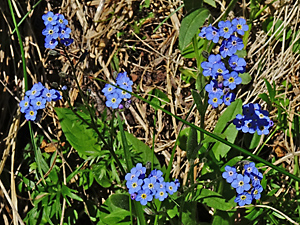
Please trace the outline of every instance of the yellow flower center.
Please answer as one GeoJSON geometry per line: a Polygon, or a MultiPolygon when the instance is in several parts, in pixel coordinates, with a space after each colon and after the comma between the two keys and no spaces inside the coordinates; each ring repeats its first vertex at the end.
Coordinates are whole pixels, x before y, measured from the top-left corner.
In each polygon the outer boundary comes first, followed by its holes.
{"type": "Polygon", "coordinates": [[[242,182],[241,180],[239,183],[239,186],[243,186],[244,184],[243,180],[242,182]]]}
{"type": "Polygon", "coordinates": [[[217,71],[218,73],[222,73],[223,71],[223,70],[219,68],[217,71]]]}
{"type": "Polygon", "coordinates": [[[217,103],[218,99],[217,98],[213,98],[213,100],[211,100],[215,103],[217,103]]]}
{"type": "Polygon", "coordinates": [[[48,17],[48,21],[52,22],[51,21],[54,19],[52,17],[48,17]]]}
{"type": "Polygon", "coordinates": [[[242,29],[242,25],[238,24],[237,27],[237,29],[240,29],[238,30],[242,29]]]}
{"type": "Polygon", "coordinates": [[[161,196],[165,195],[163,194],[165,193],[161,191],[159,194],[161,196]]]}
{"type": "Polygon", "coordinates": [[[63,20],[61,19],[59,19],[59,23],[63,23],[63,20]]]}
{"type": "Polygon", "coordinates": [[[234,82],[234,78],[232,77],[230,77],[228,81],[231,83],[234,82]]]}
{"type": "Polygon", "coordinates": [[[223,30],[224,32],[228,32],[229,30],[228,26],[227,28],[226,26],[223,30]]]}
{"type": "Polygon", "coordinates": [[[151,183],[148,185],[149,189],[152,189],[153,188],[153,184],[151,183]]]}
{"type": "Polygon", "coordinates": [[[112,98],[111,102],[112,101],[114,104],[116,102],[116,98],[112,98]]]}
{"type": "Polygon", "coordinates": [[[38,106],[42,105],[41,104],[41,102],[39,101],[35,104],[38,106]]]}
{"type": "Polygon", "coordinates": [[[49,34],[53,34],[53,30],[49,30],[49,34]]]}
{"type": "Polygon", "coordinates": [[[169,186],[169,190],[173,190],[173,187],[171,186],[169,186]]]}
{"type": "Polygon", "coordinates": [[[141,198],[146,199],[147,195],[146,194],[142,194],[141,197],[141,198]]]}
{"type": "Polygon", "coordinates": [[[49,93],[46,94],[47,97],[51,97],[51,94],[49,93]]]}
{"type": "Polygon", "coordinates": [[[255,195],[258,194],[258,190],[255,190],[254,193],[255,195]]]}
{"type": "Polygon", "coordinates": [[[25,101],[24,106],[28,106],[28,102],[26,102],[25,101]]]}
{"type": "Polygon", "coordinates": [[[241,200],[245,200],[246,199],[246,195],[242,195],[240,198],[241,200]]]}
{"type": "Polygon", "coordinates": [[[32,117],[34,115],[34,111],[30,111],[29,113],[32,117]]]}
{"type": "Polygon", "coordinates": [[[136,181],[135,183],[132,183],[132,186],[134,189],[137,185],[136,181]]]}

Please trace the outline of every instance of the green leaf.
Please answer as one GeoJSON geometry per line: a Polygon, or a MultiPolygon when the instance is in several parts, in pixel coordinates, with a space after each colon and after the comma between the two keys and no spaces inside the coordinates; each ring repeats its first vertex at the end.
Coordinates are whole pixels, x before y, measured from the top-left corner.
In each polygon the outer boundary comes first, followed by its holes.
{"type": "Polygon", "coordinates": [[[105,188],[109,188],[111,186],[111,182],[107,173],[107,165],[103,164],[94,164],[92,168],[92,171],[94,175],[95,180],[103,187],[105,188]]]}
{"type": "Polygon", "coordinates": [[[214,219],[212,223],[212,225],[229,225],[231,224],[230,220],[231,220],[227,212],[221,211],[217,211],[214,215],[214,219]]]}
{"type": "Polygon", "coordinates": [[[196,198],[197,201],[199,201],[204,204],[215,209],[221,210],[224,211],[232,209],[235,205],[235,203],[226,202],[226,201],[219,193],[212,191],[211,190],[202,188],[200,191],[200,193],[196,198]]]}
{"type": "Polygon", "coordinates": [[[190,81],[192,78],[195,79],[197,78],[196,72],[194,72],[189,69],[184,69],[181,67],[180,66],[179,70],[182,74],[181,79],[187,83],[190,83],[190,81]]]}
{"type": "Polygon", "coordinates": [[[236,163],[241,161],[244,157],[242,156],[237,156],[231,159],[225,164],[220,168],[220,171],[224,172],[225,170],[225,166],[228,166],[226,165],[230,166],[234,166],[236,163]]]}
{"type": "Polygon", "coordinates": [[[188,14],[189,13],[190,13],[197,9],[201,8],[203,4],[203,0],[184,0],[184,6],[188,14]]]}
{"type": "Polygon", "coordinates": [[[190,128],[190,131],[187,140],[187,148],[186,153],[187,151],[187,157],[189,161],[196,159],[198,155],[198,150],[199,148],[197,138],[197,130],[193,128],[190,128]]]}
{"type": "MultiPolygon", "coordinates": [[[[97,156],[101,155],[101,150],[97,136],[97,133],[89,126],[83,122],[73,113],[71,109],[65,108],[57,108],[56,106],[55,110],[58,116],[63,131],[68,141],[72,146],[75,149],[81,154],[87,156],[97,156]]],[[[90,116],[80,111],[76,111],[80,116],[89,122],[90,116]]]]}
{"type": "Polygon", "coordinates": [[[257,147],[260,141],[261,137],[261,135],[258,135],[257,132],[255,132],[252,137],[251,142],[249,148],[249,149],[253,149],[257,147]]]}
{"type": "Polygon", "coordinates": [[[216,8],[216,4],[215,0],[204,0],[204,2],[215,8],[216,8]]]}
{"type": "MultiPolygon", "coordinates": [[[[241,114],[242,112],[242,100],[238,99],[231,103],[231,104],[220,117],[216,126],[214,130],[215,135],[216,134],[221,134],[226,135],[227,141],[233,143],[234,143],[235,140],[238,133],[238,131],[235,126],[234,124],[230,123],[230,124],[226,129],[227,123],[227,122],[233,120],[236,116],[237,114],[241,114]],[[226,130],[223,132],[224,128],[226,130]]],[[[231,147],[227,145],[220,142],[216,142],[213,147],[212,150],[214,154],[216,159],[219,161],[221,157],[224,157],[230,149],[231,147]]]]}
{"type": "Polygon", "coordinates": [[[206,19],[209,15],[209,10],[202,8],[201,8],[194,11],[185,17],[183,18],[180,29],[179,34],[179,45],[181,50],[183,50],[191,41],[195,34],[197,34],[198,30],[199,27],[202,26],[206,19]]]}
{"type": "Polygon", "coordinates": [[[186,202],[184,206],[185,206],[182,213],[182,224],[187,225],[197,225],[197,216],[196,218],[197,212],[197,202],[195,201],[191,201],[193,202],[186,202]]]}
{"type": "Polygon", "coordinates": [[[265,84],[266,84],[269,95],[269,97],[272,103],[273,102],[274,102],[275,97],[276,93],[276,90],[274,90],[269,82],[264,78],[265,84]]]}
{"type": "Polygon", "coordinates": [[[247,51],[244,49],[240,50],[239,50],[234,54],[236,55],[240,58],[245,58],[247,55],[247,51]]]}
{"type": "MultiPolygon", "coordinates": [[[[125,131],[124,131],[126,139],[127,140],[129,145],[131,145],[135,154],[139,155],[140,158],[143,165],[147,165],[145,164],[152,159],[152,151],[148,145],[138,139],[133,135],[125,131]]],[[[154,168],[159,169],[161,169],[160,163],[159,162],[155,155],[154,156],[154,168]]],[[[120,142],[121,139],[120,132],[119,132],[117,137],[120,142]]],[[[140,162],[140,161],[137,161],[137,159],[132,159],[136,162],[134,163],[140,162]]]]}
{"type": "Polygon", "coordinates": [[[71,197],[69,198],[74,199],[78,201],[83,201],[83,199],[77,195],[72,192],[76,192],[75,193],[78,191],[69,188],[65,185],[62,185],[62,187],[61,191],[62,195],[66,198],[66,196],[71,197]]]}
{"type": "Polygon", "coordinates": [[[258,97],[259,97],[269,105],[269,106],[272,105],[271,101],[269,97],[266,93],[261,93],[263,94],[259,94],[258,97]]]}
{"type": "Polygon", "coordinates": [[[238,74],[240,75],[238,76],[242,78],[242,84],[245,85],[250,83],[252,79],[251,75],[248,73],[241,73],[243,74],[238,74]]]}
{"type": "MultiPolygon", "coordinates": [[[[181,55],[185,58],[191,59],[192,58],[196,58],[194,46],[192,43],[187,46],[187,47],[183,49],[181,55]]],[[[202,38],[198,38],[197,40],[198,44],[198,52],[200,52],[204,51],[204,45],[207,40],[202,38]]]]}

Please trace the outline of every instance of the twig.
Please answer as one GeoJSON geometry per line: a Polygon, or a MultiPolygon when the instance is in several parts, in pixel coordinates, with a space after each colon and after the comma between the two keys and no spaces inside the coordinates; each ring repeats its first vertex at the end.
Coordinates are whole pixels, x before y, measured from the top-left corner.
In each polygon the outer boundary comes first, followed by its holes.
{"type": "Polygon", "coordinates": [[[0,178],[0,187],[2,190],[6,198],[15,214],[18,220],[21,225],[25,225],[18,212],[12,202],[2,182],[0,178]]]}

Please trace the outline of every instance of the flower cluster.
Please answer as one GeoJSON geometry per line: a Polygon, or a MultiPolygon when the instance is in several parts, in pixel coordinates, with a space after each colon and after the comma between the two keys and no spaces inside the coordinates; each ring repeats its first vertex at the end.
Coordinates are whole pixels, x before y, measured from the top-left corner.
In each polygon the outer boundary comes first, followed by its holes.
{"type": "Polygon", "coordinates": [[[153,169],[146,179],[146,167],[143,167],[141,163],[137,163],[136,166],[131,169],[130,173],[127,173],[125,177],[126,183],[128,190],[129,194],[131,194],[131,199],[134,200],[139,201],[142,205],[146,205],[148,202],[152,201],[154,197],[160,201],[164,201],[168,196],[168,194],[173,195],[171,194],[175,193],[180,185],[179,181],[177,179],[173,182],[164,182],[164,178],[162,177],[163,173],[159,170],[153,169]]]}
{"type": "Polygon", "coordinates": [[[43,109],[46,107],[46,103],[48,102],[60,100],[62,98],[59,92],[60,91],[58,91],[54,89],[50,89],[50,90],[46,88],[39,82],[39,83],[33,85],[33,86],[30,90],[26,91],[24,99],[19,103],[20,108],[21,107],[20,111],[25,114],[25,118],[28,120],[35,121],[39,109],[43,109]]]}
{"type": "Polygon", "coordinates": [[[45,48],[48,48],[53,49],[57,46],[59,37],[60,42],[66,46],[68,46],[73,43],[73,39],[70,38],[71,29],[65,25],[68,25],[68,22],[62,14],[54,14],[54,13],[49,11],[49,12],[43,15],[42,18],[46,27],[42,32],[42,33],[45,37],[45,48]]]}
{"type": "MultiPolygon", "coordinates": [[[[126,99],[131,99],[131,94],[110,84],[106,84],[102,91],[107,99],[106,104],[107,107],[112,107],[113,109],[117,109],[117,108],[121,109],[125,106],[127,108],[128,108],[131,101],[126,99]]],[[[119,73],[116,78],[116,84],[113,84],[124,89],[130,92],[132,92],[132,87],[133,83],[129,77],[127,76],[127,72],[122,72],[124,73],[119,73]]]]}
{"type": "Polygon", "coordinates": [[[240,206],[244,206],[246,204],[251,204],[252,200],[255,199],[255,200],[260,199],[263,188],[260,183],[263,177],[262,173],[260,173],[253,162],[248,163],[244,165],[243,175],[238,173],[237,172],[235,167],[227,166],[225,168],[225,172],[223,172],[222,176],[235,189],[237,193],[237,196],[234,201],[240,206]],[[250,183],[251,180],[251,185],[250,183]]]}
{"type": "Polygon", "coordinates": [[[237,114],[235,119],[233,120],[233,124],[235,125],[237,130],[243,130],[241,131],[245,133],[249,133],[253,134],[256,130],[258,135],[262,135],[263,134],[267,135],[269,132],[269,128],[273,125],[273,121],[268,117],[269,113],[268,111],[264,110],[262,110],[260,105],[259,104],[255,104],[249,103],[250,104],[243,105],[243,115],[239,114],[237,114]]]}
{"type": "Polygon", "coordinates": [[[212,105],[214,108],[223,103],[228,106],[235,100],[235,94],[230,92],[230,90],[234,90],[236,86],[242,83],[241,77],[239,77],[239,73],[245,73],[246,62],[244,58],[241,58],[236,55],[237,51],[244,48],[243,40],[237,35],[244,35],[244,32],[249,29],[244,18],[236,18],[231,21],[220,21],[218,24],[219,29],[218,29],[211,25],[203,28],[199,34],[199,36],[213,41],[215,43],[219,42],[220,37],[224,38],[219,49],[220,54],[216,55],[212,54],[208,57],[208,61],[200,63],[203,70],[203,75],[213,77],[210,83],[206,85],[205,89],[209,94],[209,98],[208,103],[212,105]]]}

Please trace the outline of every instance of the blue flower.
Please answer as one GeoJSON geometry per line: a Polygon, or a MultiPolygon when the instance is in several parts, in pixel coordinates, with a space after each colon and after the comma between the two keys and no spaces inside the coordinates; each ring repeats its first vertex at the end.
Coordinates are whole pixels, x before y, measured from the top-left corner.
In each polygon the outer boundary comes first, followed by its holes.
{"type": "Polygon", "coordinates": [[[165,188],[159,188],[161,189],[157,189],[157,191],[155,195],[155,198],[158,199],[160,200],[158,201],[164,201],[164,198],[165,200],[168,196],[168,195],[165,188]]]}
{"type": "Polygon", "coordinates": [[[230,67],[234,70],[238,72],[244,72],[245,70],[246,63],[245,59],[241,58],[240,58],[236,55],[232,55],[229,59],[228,64],[229,62],[230,67]]]}
{"type": "Polygon", "coordinates": [[[61,39],[60,42],[66,46],[68,46],[72,44],[74,40],[71,38],[63,38],[65,39],[61,39]]]}
{"type": "Polygon", "coordinates": [[[243,114],[246,118],[251,119],[252,119],[253,116],[255,112],[254,105],[255,104],[250,103],[249,104],[243,105],[243,114]]]}
{"type": "Polygon", "coordinates": [[[180,187],[180,183],[178,179],[175,179],[174,182],[178,189],[180,187]]]}
{"type": "Polygon", "coordinates": [[[124,73],[119,73],[117,76],[116,81],[119,86],[125,89],[133,85],[133,83],[127,75],[127,72],[122,72],[124,73]]]}
{"type": "MultiPolygon", "coordinates": [[[[119,96],[121,99],[127,99],[131,98],[131,94],[127,92],[124,90],[118,89],[117,88],[116,92],[119,96]]],[[[129,86],[126,90],[127,90],[131,92],[132,92],[132,88],[130,87],[129,86]]]]}
{"type": "Polygon", "coordinates": [[[57,101],[62,99],[62,97],[60,93],[58,90],[55,90],[55,95],[54,94],[52,99],[53,101],[57,101]],[[56,96],[56,97],[55,97],[56,96]]]}
{"type": "MultiPolygon", "coordinates": [[[[206,31],[207,27],[203,27],[198,35],[200,37],[205,38],[206,36],[206,31]]],[[[211,25],[208,26],[211,27],[211,25]]]]}
{"type": "Polygon", "coordinates": [[[144,181],[144,185],[141,187],[144,189],[149,189],[153,195],[154,194],[156,193],[155,185],[156,183],[156,179],[155,177],[151,177],[149,178],[145,178],[144,181]]]}
{"type": "Polygon", "coordinates": [[[51,102],[53,99],[57,98],[56,93],[57,93],[55,89],[48,90],[47,88],[44,88],[42,93],[42,97],[46,99],[47,102],[51,102]]]}
{"type": "Polygon", "coordinates": [[[136,170],[140,172],[140,174],[139,179],[143,179],[145,176],[146,171],[146,167],[143,167],[141,163],[137,163],[135,169],[136,167],[136,170]]]}
{"type": "Polygon", "coordinates": [[[268,119],[269,117],[268,118],[269,112],[268,111],[260,109],[255,109],[255,111],[254,111],[256,115],[257,115],[259,119],[268,119]]]}
{"type": "Polygon", "coordinates": [[[106,97],[107,96],[110,94],[114,93],[116,89],[116,87],[114,87],[114,86],[110,84],[106,84],[102,90],[102,91],[106,97]]]}
{"type": "Polygon", "coordinates": [[[131,172],[126,174],[125,179],[125,180],[130,181],[134,179],[134,178],[138,178],[140,175],[141,174],[140,171],[138,171],[134,166],[131,170],[131,172]]]}
{"type": "Polygon", "coordinates": [[[263,178],[262,172],[261,174],[256,167],[254,167],[250,175],[251,181],[252,179],[252,184],[253,186],[260,185],[260,182],[263,178]]]}
{"type": "Polygon", "coordinates": [[[237,176],[236,169],[237,168],[233,167],[227,165],[226,167],[225,165],[225,172],[222,173],[222,177],[229,183],[232,183],[234,179],[236,179],[237,176]]]}
{"type": "Polygon", "coordinates": [[[258,125],[257,128],[257,134],[260,135],[264,134],[265,135],[269,134],[269,127],[271,126],[267,125],[267,126],[262,125],[258,125]]]}
{"type": "Polygon", "coordinates": [[[54,13],[49,11],[48,13],[43,15],[42,18],[44,21],[45,26],[50,25],[48,24],[52,25],[56,25],[57,21],[57,15],[54,15],[54,13]]]}
{"type": "Polygon", "coordinates": [[[212,68],[212,76],[214,79],[218,79],[216,78],[220,75],[224,75],[229,73],[229,72],[225,66],[226,65],[222,62],[217,62],[219,63],[215,63],[212,68]]]}
{"type": "Polygon", "coordinates": [[[135,200],[137,195],[137,193],[132,193],[134,194],[130,194],[132,195],[130,196],[132,200],[135,200]]]}
{"type": "Polygon", "coordinates": [[[38,83],[33,85],[33,88],[32,86],[31,90],[26,91],[26,93],[25,94],[30,98],[28,99],[33,99],[40,96],[41,95],[41,91],[45,88],[44,87],[40,82],[38,83]]]}
{"type": "Polygon", "coordinates": [[[106,96],[107,99],[106,104],[107,107],[112,107],[113,109],[117,109],[122,100],[117,93],[113,93],[106,96]]]}
{"type": "Polygon", "coordinates": [[[228,41],[224,39],[222,42],[222,43],[219,50],[222,57],[225,58],[228,56],[231,56],[232,54],[228,47],[227,48],[228,42],[228,41]]]}
{"type": "Polygon", "coordinates": [[[245,47],[244,46],[242,39],[237,37],[233,35],[232,34],[228,40],[227,46],[226,46],[229,50],[232,53],[230,54],[234,54],[238,51],[236,50],[241,50],[245,47]]]}
{"type": "Polygon", "coordinates": [[[152,177],[156,178],[157,182],[163,182],[164,178],[161,176],[163,175],[162,171],[155,169],[153,170],[152,170],[149,176],[149,178],[152,177]]]}
{"type": "Polygon", "coordinates": [[[126,182],[127,187],[129,190],[128,189],[129,194],[133,194],[139,191],[140,189],[141,191],[141,185],[143,184],[143,180],[139,179],[136,177],[134,178],[133,179],[126,182]]]}
{"type": "Polygon", "coordinates": [[[68,20],[65,19],[64,15],[60,14],[57,16],[57,25],[59,25],[59,27],[63,28],[67,27],[65,26],[68,25],[68,20]]]}
{"type": "Polygon", "coordinates": [[[232,187],[235,188],[237,193],[240,194],[244,192],[244,191],[248,191],[251,187],[249,183],[250,181],[250,180],[249,176],[246,175],[244,176],[240,174],[238,174],[236,178],[231,184],[232,187]]]}
{"type": "Polygon", "coordinates": [[[176,186],[174,182],[166,182],[166,191],[171,195],[176,192],[178,188],[177,185],[176,186]]]}
{"type": "Polygon", "coordinates": [[[256,129],[257,125],[256,127],[256,122],[251,119],[245,119],[244,122],[244,126],[242,128],[242,132],[247,133],[249,132],[251,134],[255,133],[256,129]]]}
{"type": "Polygon", "coordinates": [[[58,42],[56,39],[50,39],[46,37],[45,40],[45,45],[44,43],[45,48],[53,49],[57,46],[58,42]]]}
{"type": "Polygon", "coordinates": [[[60,28],[58,33],[59,37],[59,38],[64,39],[68,39],[70,37],[71,29],[69,28],[60,28]]]}
{"type": "Polygon", "coordinates": [[[205,62],[207,61],[201,63],[201,67],[203,70],[203,75],[207,77],[208,76],[212,76],[212,68],[213,64],[209,62],[205,62]]]}
{"type": "Polygon", "coordinates": [[[238,73],[234,71],[233,70],[230,74],[226,74],[222,77],[225,79],[224,84],[224,86],[227,86],[232,90],[236,88],[236,85],[241,84],[242,80],[238,75],[238,73]]]}
{"type": "Polygon", "coordinates": [[[31,100],[31,104],[34,108],[36,110],[40,109],[44,109],[45,107],[46,101],[47,100],[41,97],[37,97],[37,98],[31,100]]]}
{"type": "Polygon", "coordinates": [[[237,203],[238,203],[239,206],[243,206],[247,204],[247,205],[250,204],[251,204],[252,200],[252,196],[246,192],[242,192],[244,193],[241,193],[236,197],[234,201],[237,203]]]}
{"type": "Polygon", "coordinates": [[[141,201],[139,202],[143,205],[146,205],[148,201],[152,201],[153,199],[153,195],[151,194],[149,189],[143,189],[139,191],[138,192],[138,193],[136,197],[136,201],[141,201]]]}
{"type": "Polygon", "coordinates": [[[49,39],[56,39],[58,38],[58,34],[59,28],[56,26],[50,25],[52,24],[48,24],[44,30],[43,29],[42,34],[48,38],[49,39]]]}
{"type": "Polygon", "coordinates": [[[256,168],[255,165],[255,163],[253,162],[248,163],[250,164],[245,164],[244,166],[245,174],[249,176],[250,176],[254,168],[256,168]]]}
{"type": "Polygon", "coordinates": [[[219,36],[218,29],[214,28],[216,27],[210,26],[212,27],[207,27],[205,31],[206,33],[206,38],[207,40],[211,40],[215,43],[218,43],[220,35],[219,36]]]}
{"type": "Polygon", "coordinates": [[[234,101],[236,96],[235,95],[234,93],[230,93],[228,92],[227,94],[223,95],[223,101],[225,105],[229,106],[231,103],[232,102],[234,101]]]}
{"type": "Polygon", "coordinates": [[[205,86],[205,90],[209,93],[209,97],[212,94],[217,94],[222,95],[223,93],[222,89],[218,87],[218,83],[217,80],[211,80],[211,82],[205,86]]]}
{"type": "Polygon", "coordinates": [[[28,96],[25,96],[23,100],[21,102],[20,100],[19,106],[21,107],[20,110],[22,113],[26,113],[25,112],[30,106],[30,100],[28,96]]]}
{"type": "Polygon", "coordinates": [[[218,24],[219,29],[218,31],[220,36],[226,38],[226,39],[230,37],[232,35],[233,31],[232,26],[230,21],[225,21],[227,22],[221,21],[218,24]]]}
{"type": "Polygon", "coordinates": [[[249,28],[247,24],[246,25],[246,20],[242,18],[236,18],[232,20],[232,25],[234,28],[234,32],[235,30],[238,34],[243,35],[244,35],[244,32],[249,30],[249,28]]]}
{"type": "Polygon", "coordinates": [[[263,187],[261,185],[257,185],[255,186],[254,186],[251,192],[251,194],[254,200],[255,198],[256,200],[261,198],[261,192],[263,191],[263,187]]]}
{"type": "Polygon", "coordinates": [[[237,130],[241,130],[244,125],[244,116],[240,115],[242,114],[237,114],[235,119],[233,120],[233,124],[235,125],[237,130]]]}
{"type": "Polygon", "coordinates": [[[210,104],[215,108],[219,107],[217,106],[223,103],[222,99],[221,98],[222,95],[218,93],[212,93],[209,97],[208,103],[210,104]]]}
{"type": "Polygon", "coordinates": [[[34,107],[30,106],[26,111],[25,109],[25,116],[26,120],[29,120],[34,121],[36,119],[37,111],[34,107]]]}

